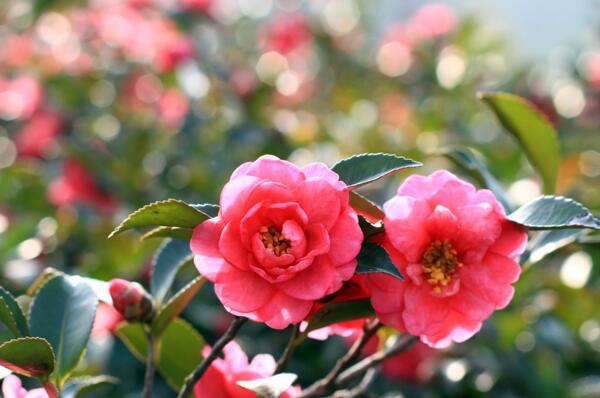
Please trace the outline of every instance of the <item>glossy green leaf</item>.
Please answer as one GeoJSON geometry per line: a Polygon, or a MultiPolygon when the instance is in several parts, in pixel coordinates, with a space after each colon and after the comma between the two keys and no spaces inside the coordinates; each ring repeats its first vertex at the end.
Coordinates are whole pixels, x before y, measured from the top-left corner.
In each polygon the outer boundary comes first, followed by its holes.
{"type": "Polygon", "coordinates": [[[357,257],[357,263],[356,274],[379,273],[384,273],[402,280],[404,279],[402,275],[392,261],[386,250],[381,246],[377,244],[369,242],[364,242],[357,257]]]}
{"type": "MultiPolygon", "coordinates": [[[[162,335],[160,340],[156,345],[156,352],[155,365],[157,370],[174,389],[179,390],[183,384],[186,376],[190,374],[202,360],[201,351],[205,344],[201,335],[190,325],[181,319],[171,322],[162,335]]],[[[139,360],[144,362],[147,354],[146,340],[142,324],[132,324],[122,323],[117,327],[116,334],[139,360]]]]}
{"type": "Polygon", "coordinates": [[[290,388],[297,378],[297,375],[292,373],[280,373],[270,377],[245,381],[238,381],[237,384],[241,387],[255,393],[257,397],[264,398],[279,398],[286,390],[290,388]]]}
{"type": "Polygon", "coordinates": [[[152,294],[159,306],[168,294],[180,266],[183,263],[192,256],[189,241],[185,241],[177,239],[170,239],[165,242],[158,251],[153,261],[152,268],[152,273],[150,286],[152,294]]]}
{"type": "Polygon", "coordinates": [[[540,231],[530,244],[530,248],[521,258],[522,262],[536,263],[548,255],[576,241],[584,232],[584,230],[578,228],[574,229],[568,228],[560,229],[544,231],[540,231]]]}
{"type": "Polygon", "coordinates": [[[365,239],[383,232],[385,231],[382,222],[378,222],[373,224],[366,219],[362,216],[358,216],[359,221],[359,225],[363,233],[365,239]]]}
{"type": "Polygon", "coordinates": [[[145,240],[153,238],[171,238],[190,241],[193,233],[193,229],[189,228],[185,228],[171,227],[162,226],[151,230],[143,235],[140,240],[145,240]]]}
{"type": "Polygon", "coordinates": [[[320,308],[310,319],[307,327],[304,333],[305,333],[328,326],[335,323],[370,317],[374,315],[374,311],[368,298],[356,300],[329,303],[320,308]]]}
{"type": "Polygon", "coordinates": [[[589,212],[584,206],[572,199],[558,196],[542,196],[527,203],[508,216],[511,221],[531,229],[545,230],[547,229],[580,228],[600,229],[600,220],[589,212]]]}
{"type": "Polygon", "coordinates": [[[42,338],[34,337],[25,337],[11,340],[0,345],[0,365],[14,372],[25,376],[43,379],[53,372],[55,365],[55,358],[51,347],[48,341],[42,338]]]}
{"type": "Polygon", "coordinates": [[[110,238],[124,231],[135,228],[165,226],[184,228],[193,228],[210,217],[207,215],[182,201],[173,199],[169,199],[164,201],[155,202],[147,205],[130,214],[109,236],[110,238]]]}
{"type": "Polygon", "coordinates": [[[382,209],[377,205],[365,197],[361,195],[354,191],[350,191],[349,200],[350,206],[360,214],[365,216],[371,221],[383,220],[385,215],[382,209]]]}
{"type": "Polygon", "coordinates": [[[12,334],[14,338],[23,337],[17,327],[16,323],[10,310],[8,306],[2,297],[0,297],[0,320],[12,334]]]}
{"type": "Polygon", "coordinates": [[[195,209],[210,217],[211,218],[217,217],[219,213],[219,207],[218,205],[205,203],[206,204],[192,204],[191,206],[195,209]]]}
{"type": "Polygon", "coordinates": [[[542,179],[545,193],[550,194],[554,192],[560,161],[560,152],[557,134],[553,126],[548,120],[533,104],[521,97],[505,93],[483,93],[478,96],[493,110],[503,127],[517,139],[532,165],[540,175],[542,179]]]}
{"type": "Polygon", "coordinates": [[[62,393],[63,398],[103,398],[113,396],[114,390],[119,381],[115,377],[101,375],[99,376],[82,377],[69,380],[69,381],[65,386],[62,393]]]}
{"type": "Polygon", "coordinates": [[[345,182],[349,187],[357,187],[374,181],[407,168],[417,167],[423,164],[397,155],[382,153],[366,153],[353,156],[340,161],[332,167],[332,170],[338,174],[341,181],[345,182]]]}
{"type": "Polygon", "coordinates": [[[32,302],[29,315],[30,327],[32,335],[45,338],[51,345],[56,356],[56,367],[52,378],[59,387],[81,360],[86,348],[94,319],[98,300],[92,289],[84,282],[80,278],[63,275],[59,275],[46,282],[38,291],[32,302]]]}
{"type": "Polygon", "coordinates": [[[157,336],[160,335],[173,319],[177,318],[206,281],[203,277],[198,276],[179,291],[159,310],[152,323],[152,333],[157,336]]]}
{"type": "Polygon", "coordinates": [[[454,148],[452,149],[447,149],[439,152],[444,156],[453,162],[457,166],[472,177],[478,184],[491,190],[507,212],[511,212],[513,208],[506,193],[499,182],[496,179],[489,171],[482,161],[470,150],[466,148],[454,148]]]}
{"type": "Polygon", "coordinates": [[[5,305],[9,310],[14,322],[15,330],[19,333],[16,335],[24,337],[29,335],[29,329],[26,318],[21,309],[21,308],[12,294],[2,287],[0,287],[0,297],[4,302],[5,305]]]}

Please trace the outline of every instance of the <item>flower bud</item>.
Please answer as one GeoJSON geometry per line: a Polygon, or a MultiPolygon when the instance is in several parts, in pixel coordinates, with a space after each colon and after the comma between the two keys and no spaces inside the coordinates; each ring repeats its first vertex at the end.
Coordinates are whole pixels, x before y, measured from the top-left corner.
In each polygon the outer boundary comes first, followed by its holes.
{"type": "Polygon", "coordinates": [[[109,282],[109,290],[113,303],[114,308],[129,322],[140,322],[147,323],[151,321],[154,315],[154,304],[151,295],[138,283],[120,279],[114,279],[109,282]]]}

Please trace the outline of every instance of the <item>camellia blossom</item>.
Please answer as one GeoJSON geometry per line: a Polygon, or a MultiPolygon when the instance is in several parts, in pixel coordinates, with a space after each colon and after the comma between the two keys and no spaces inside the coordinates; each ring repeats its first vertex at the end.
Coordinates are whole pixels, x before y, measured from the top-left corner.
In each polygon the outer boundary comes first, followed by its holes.
{"type": "Polygon", "coordinates": [[[132,282],[122,279],[114,279],[109,282],[109,292],[112,299],[114,308],[127,320],[133,322],[140,321],[145,322],[151,319],[154,314],[154,308],[152,298],[138,282],[132,282]]]}
{"type": "Polygon", "coordinates": [[[363,238],[355,211],[350,207],[348,187],[323,163],[314,163],[302,168],[267,154],[254,162],[245,163],[236,169],[221,193],[219,216],[201,223],[195,230],[191,242],[196,267],[202,275],[214,282],[216,295],[230,313],[243,316],[258,322],[264,322],[272,328],[282,329],[305,318],[315,301],[339,290],[343,282],[351,278],[356,268],[356,258],[363,238]]]}
{"type": "MultiPolygon", "coordinates": [[[[217,358],[210,366],[204,375],[194,387],[194,398],[251,398],[256,397],[255,393],[237,385],[237,381],[248,381],[265,378],[272,376],[276,368],[276,363],[273,357],[268,354],[262,354],[256,355],[250,363],[247,356],[241,348],[235,341],[232,341],[223,348],[224,359],[217,358]]],[[[280,395],[281,398],[291,398],[298,397],[301,391],[299,387],[293,386],[280,395]]],[[[203,356],[207,356],[210,352],[210,347],[205,346],[203,350],[203,356]]]]}
{"type": "Polygon", "coordinates": [[[528,238],[521,228],[506,219],[504,209],[489,190],[476,190],[474,186],[459,179],[448,171],[441,170],[427,177],[412,175],[399,188],[396,196],[384,205],[386,233],[384,244],[398,269],[407,278],[404,282],[384,274],[370,274],[364,277],[365,286],[372,292],[371,301],[377,315],[382,322],[417,336],[425,343],[436,348],[448,346],[452,342],[462,342],[474,335],[494,310],[504,308],[512,298],[514,291],[512,285],[520,276],[520,268],[515,260],[524,250],[528,238]]]}
{"type": "Polygon", "coordinates": [[[12,374],[7,376],[2,383],[2,393],[4,398],[48,398],[47,392],[42,388],[38,388],[27,391],[22,385],[20,378],[12,374]]]}

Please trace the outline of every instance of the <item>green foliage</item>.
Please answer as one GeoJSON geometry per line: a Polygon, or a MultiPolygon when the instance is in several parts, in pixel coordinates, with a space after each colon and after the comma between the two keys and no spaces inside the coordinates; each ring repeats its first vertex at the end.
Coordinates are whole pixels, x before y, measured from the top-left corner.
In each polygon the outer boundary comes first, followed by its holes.
{"type": "Polygon", "coordinates": [[[351,191],[349,197],[349,202],[352,208],[358,212],[368,217],[373,220],[382,220],[385,215],[382,209],[377,205],[368,199],[354,191],[351,191]]]}
{"type": "Polygon", "coordinates": [[[37,337],[23,337],[16,339],[10,340],[0,345],[0,365],[5,367],[16,373],[26,376],[44,379],[48,377],[53,371],[55,367],[55,357],[49,342],[45,339],[37,337]]]}
{"type": "Polygon", "coordinates": [[[160,336],[172,321],[182,312],[206,281],[203,277],[198,276],[177,292],[163,307],[159,309],[152,323],[152,333],[156,336],[160,336]]]}
{"type": "Polygon", "coordinates": [[[542,196],[527,203],[508,216],[511,221],[531,229],[541,230],[552,229],[575,228],[581,228],[600,229],[600,220],[589,212],[590,211],[573,199],[557,196],[542,196]]]}
{"type": "Polygon", "coordinates": [[[556,131],[546,117],[537,110],[533,104],[518,96],[505,93],[484,93],[479,96],[495,113],[503,127],[517,139],[532,165],[540,175],[542,179],[545,193],[550,194],[554,193],[560,162],[559,144],[556,131]]]}
{"type": "Polygon", "coordinates": [[[181,264],[188,260],[192,255],[189,242],[176,239],[172,239],[166,241],[155,256],[152,267],[151,286],[150,292],[154,297],[159,306],[166,297],[170,289],[181,264]]]}
{"type": "Polygon", "coordinates": [[[14,297],[7,290],[0,286],[0,299],[2,299],[0,306],[0,319],[16,337],[23,337],[29,335],[29,330],[26,319],[19,305],[14,297]]]}
{"type": "MultiPolygon", "coordinates": [[[[179,390],[183,384],[185,377],[191,373],[202,360],[201,353],[205,343],[201,335],[190,325],[181,319],[177,319],[170,323],[156,344],[155,351],[155,365],[158,371],[174,389],[179,390]]],[[[145,361],[147,353],[146,339],[143,326],[139,323],[133,324],[122,323],[116,330],[117,335],[140,361],[145,361]]]]}
{"type": "Polygon", "coordinates": [[[307,327],[304,333],[340,322],[370,317],[374,315],[374,311],[372,307],[369,299],[358,299],[360,300],[355,300],[329,303],[320,308],[310,319],[307,327]]]}
{"type": "Polygon", "coordinates": [[[384,273],[399,279],[402,280],[404,279],[402,275],[392,261],[386,250],[381,246],[377,244],[369,242],[364,242],[357,257],[357,263],[356,274],[380,273],[384,273]]]}
{"type": "Polygon", "coordinates": [[[583,235],[584,231],[578,228],[567,228],[563,229],[558,229],[554,230],[540,231],[536,237],[531,242],[531,249],[522,256],[521,261],[525,262],[534,263],[538,262],[548,255],[576,241],[578,237],[583,235]]]}
{"type": "Polygon", "coordinates": [[[63,398],[102,398],[112,396],[111,394],[119,380],[113,377],[100,375],[102,376],[96,376],[82,377],[69,380],[62,393],[63,398]]]}
{"type": "Polygon", "coordinates": [[[46,282],[38,291],[31,305],[29,316],[30,327],[32,335],[45,338],[50,343],[56,356],[56,366],[52,378],[57,385],[61,386],[80,361],[85,351],[95,316],[98,299],[88,285],[77,278],[64,275],[59,275],[46,282]]]}
{"type": "Polygon", "coordinates": [[[351,188],[367,184],[374,181],[407,168],[411,168],[421,166],[421,163],[397,155],[382,153],[365,153],[346,158],[335,164],[332,168],[339,176],[341,181],[345,182],[351,188]]]}
{"type": "Polygon", "coordinates": [[[162,226],[151,230],[144,234],[140,239],[143,240],[154,238],[172,238],[182,240],[190,240],[193,233],[193,229],[189,228],[183,228],[162,226]]]}

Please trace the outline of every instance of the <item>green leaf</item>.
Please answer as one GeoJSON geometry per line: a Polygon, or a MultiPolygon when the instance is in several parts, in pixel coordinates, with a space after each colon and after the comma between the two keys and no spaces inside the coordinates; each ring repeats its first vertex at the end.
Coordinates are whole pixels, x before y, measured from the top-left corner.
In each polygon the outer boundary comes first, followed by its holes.
{"type": "Polygon", "coordinates": [[[42,338],[34,337],[25,337],[11,340],[0,345],[0,365],[5,367],[16,373],[26,376],[44,379],[53,372],[55,365],[55,358],[51,347],[48,341],[42,338]]]}
{"type": "Polygon", "coordinates": [[[367,220],[362,216],[359,215],[358,218],[360,227],[363,233],[365,239],[378,234],[384,232],[385,230],[382,223],[380,222],[373,224],[367,220]]]}
{"type": "Polygon", "coordinates": [[[337,323],[351,320],[367,318],[374,315],[374,311],[368,298],[366,299],[362,299],[349,301],[335,302],[327,304],[322,307],[312,316],[304,333],[337,323]]]}
{"type": "Polygon", "coordinates": [[[297,375],[292,373],[280,373],[273,376],[265,378],[245,381],[238,381],[237,385],[252,392],[256,393],[257,398],[279,398],[286,390],[290,388],[297,378],[297,375]]]}
{"type": "Polygon", "coordinates": [[[516,223],[531,229],[543,230],[569,228],[581,228],[600,229],[600,220],[589,212],[584,206],[572,199],[558,196],[542,196],[527,203],[508,216],[508,219],[516,223]]]}
{"type": "Polygon", "coordinates": [[[10,310],[8,306],[2,297],[0,297],[0,322],[2,322],[12,334],[14,338],[23,337],[17,327],[16,323],[10,310]]]}
{"type": "Polygon", "coordinates": [[[521,262],[528,262],[532,264],[536,263],[548,255],[576,241],[584,232],[583,230],[578,228],[574,229],[568,228],[563,229],[559,229],[539,232],[537,236],[530,242],[531,249],[524,254],[521,259],[521,262]]]}
{"type": "Polygon", "coordinates": [[[62,393],[63,398],[103,398],[109,396],[113,396],[112,392],[119,381],[115,378],[111,376],[99,375],[101,376],[95,376],[83,377],[69,380],[62,393]]]}
{"type": "Polygon", "coordinates": [[[18,333],[17,335],[23,337],[29,335],[29,328],[25,317],[21,309],[21,308],[12,294],[2,287],[0,285],[0,297],[4,301],[4,305],[8,308],[13,319],[15,328],[18,333]]]}
{"type": "Polygon", "coordinates": [[[219,206],[214,204],[210,204],[204,203],[206,204],[195,204],[191,205],[193,208],[212,218],[217,217],[219,213],[219,206]]]}
{"type": "Polygon", "coordinates": [[[482,161],[470,150],[467,148],[455,148],[451,149],[445,149],[439,153],[453,162],[457,166],[472,177],[479,185],[490,189],[501,203],[507,212],[511,212],[513,208],[504,190],[501,185],[489,171],[482,161]]]}
{"type": "Polygon", "coordinates": [[[172,297],[158,313],[155,317],[152,323],[152,331],[155,336],[159,336],[173,319],[177,318],[206,281],[202,276],[198,276],[184,287],[172,297]]]}
{"type": "Polygon", "coordinates": [[[151,281],[150,285],[152,294],[159,305],[161,304],[169,292],[181,264],[188,260],[192,255],[189,241],[184,241],[176,239],[172,239],[165,242],[158,251],[153,261],[151,281]]]}
{"type": "Polygon", "coordinates": [[[350,206],[356,211],[360,214],[365,216],[371,221],[383,220],[385,214],[381,208],[370,200],[354,191],[350,191],[349,200],[350,206]]]}
{"type": "Polygon", "coordinates": [[[503,127],[517,139],[532,165],[540,175],[542,179],[545,193],[550,194],[554,192],[560,161],[560,150],[556,131],[548,120],[533,104],[521,97],[506,93],[482,93],[478,96],[493,110],[503,127]]]}
{"type": "Polygon", "coordinates": [[[350,187],[357,187],[377,180],[388,175],[395,173],[403,169],[421,166],[422,164],[413,160],[391,154],[381,153],[366,153],[353,156],[340,161],[331,168],[340,176],[340,180],[344,182],[350,187]]]}
{"type": "Polygon", "coordinates": [[[186,228],[170,227],[162,226],[151,230],[143,235],[140,240],[145,240],[153,238],[171,238],[190,241],[194,230],[190,228],[186,228]]]}
{"type": "Polygon", "coordinates": [[[46,282],[38,291],[32,302],[29,315],[31,335],[42,337],[48,340],[56,355],[56,368],[52,377],[56,384],[60,387],[69,374],[73,371],[81,359],[86,348],[94,319],[98,300],[92,289],[84,282],[80,278],[63,275],[59,275],[46,282]]]}
{"type": "Polygon", "coordinates": [[[109,236],[110,238],[124,231],[135,228],[165,226],[184,228],[193,228],[210,217],[207,215],[182,201],[173,199],[151,203],[139,209],[127,217],[109,236]]]}
{"type": "MultiPolygon", "coordinates": [[[[201,335],[190,325],[181,319],[177,319],[170,323],[157,344],[155,351],[158,355],[155,358],[155,365],[158,371],[174,389],[179,390],[183,384],[186,376],[190,374],[202,360],[201,351],[205,344],[201,335]]],[[[140,323],[134,324],[123,323],[116,329],[116,334],[140,361],[145,362],[147,351],[146,341],[143,327],[140,323]]]]}
{"type": "Polygon", "coordinates": [[[392,261],[386,250],[381,246],[377,244],[369,242],[364,242],[357,257],[357,263],[356,274],[381,273],[387,274],[402,280],[404,279],[402,275],[392,261]]]}

